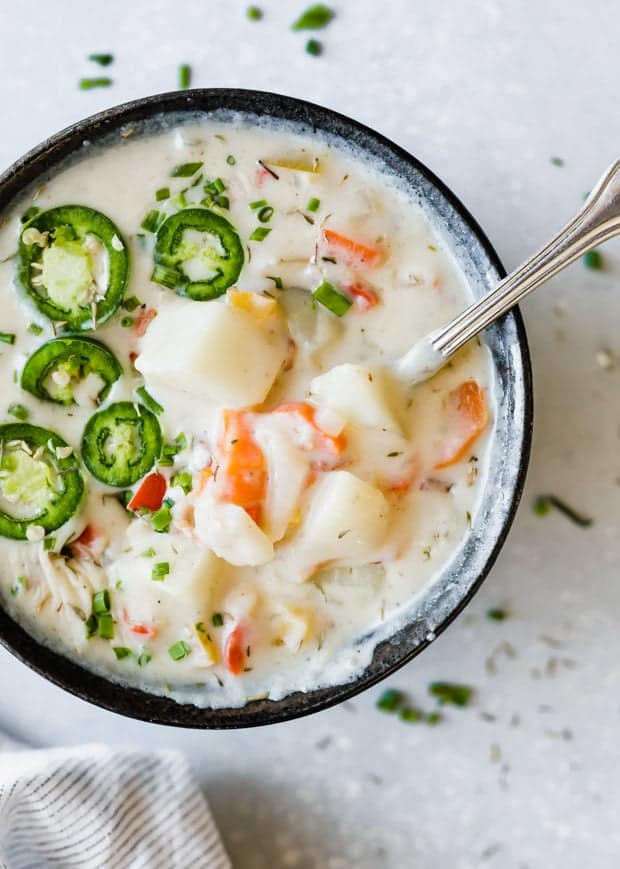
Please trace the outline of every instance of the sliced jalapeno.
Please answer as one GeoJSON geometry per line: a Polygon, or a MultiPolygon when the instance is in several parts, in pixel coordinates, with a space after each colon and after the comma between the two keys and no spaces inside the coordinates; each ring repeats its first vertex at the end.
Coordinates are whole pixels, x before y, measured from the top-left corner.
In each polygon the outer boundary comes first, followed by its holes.
{"type": "Polygon", "coordinates": [[[244,262],[243,246],[235,229],[225,218],[205,208],[187,208],[168,217],[158,229],[154,253],[155,267],[152,278],[156,282],[175,290],[178,294],[199,301],[211,300],[223,294],[238,278],[244,262]]]}
{"type": "Polygon", "coordinates": [[[99,402],[105,399],[113,384],[122,374],[122,368],[110,350],[103,344],[91,338],[73,337],[59,337],[44,343],[27,360],[21,375],[21,387],[40,399],[66,405],[75,403],[75,388],[89,378],[93,378],[92,390],[94,398],[99,402]]]}
{"type": "Polygon", "coordinates": [[[17,260],[17,282],[49,319],[67,324],[70,329],[83,331],[95,329],[97,324],[105,322],[115,311],[122,300],[128,277],[129,262],[127,248],[117,227],[107,216],[89,207],[78,205],[65,205],[37,214],[21,228],[17,260]]]}
{"type": "Polygon", "coordinates": [[[125,401],[112,404],[92,416],[86,425],[82,440],[82,458],[90,473],[99,481],[111,486],[124,488],[132,485],[145,476],[160,456],[163,442],[162,432],[156,416],[142,405],[125,401]]]}
{"type": "Polygon", "coordinates": [[[75,457],[66,442],[56,433],[30,424],[17,423],[0,425],[0,535],[11,538],[35,540],[63,525],[79,509],[84,491],[84,483],[75,457]]]}

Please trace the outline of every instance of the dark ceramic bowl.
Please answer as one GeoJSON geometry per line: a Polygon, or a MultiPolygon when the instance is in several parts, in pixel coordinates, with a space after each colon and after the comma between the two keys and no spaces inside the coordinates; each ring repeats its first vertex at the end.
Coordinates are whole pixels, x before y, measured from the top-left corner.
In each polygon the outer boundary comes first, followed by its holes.
{"type": "MultiPolygon", "coordinates": [[[[0,640],[13,654],[45,678],[80,697],[111,711],[150,722],[193,728],[236,728],[279,722],[315,712],[345,700],[385,678],[422,651],[464,608],[489,572],[509,531],[521,494],[529,456],[532,421],[532,387],[529,355],[523,323],[516,309],[484,333],[495,370],[498,405],[488,478],[470,535],[437,580],[412,601],[406,624],[377,646],[371,663],[362,675],[350,682],[304,693],[296,692],[278,701],[256,700],[241,708],[205,710],[116,684],[89,672],[34,640],[0,608],[0,640]]],[[[167,122],[181,123],[198,113],[205,116],[242,114],[261,123],[270,118],[287,124],[294,130],[353,146],[361,157],[372,157],[386,173],[396,175],[419,201],[467,276],[476,296],[489,291],[505,270],[478,224],[451,191],[419,161],[371,129],[334,112],[306,102],[274,94],[240,90],[212,89],[170,93],[146,98],[116,107],[74,124],[22,157],[0,179],[0,215],[11,207],[13,201],[68,159],[78,159],[86,144],[99,144],[131,129],[133,138],[167,122]]]]}

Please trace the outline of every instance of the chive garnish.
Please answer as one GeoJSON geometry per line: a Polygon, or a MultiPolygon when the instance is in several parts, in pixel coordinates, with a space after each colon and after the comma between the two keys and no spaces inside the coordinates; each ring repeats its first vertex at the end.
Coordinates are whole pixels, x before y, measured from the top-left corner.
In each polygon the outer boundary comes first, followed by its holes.
{"type": "Polygon", "coordinates": [[[248,207],[252,210],[257,210],[262,208],[268,205],[267,200],[263,199],[250,202],[248,207]]]}
{"type": "Polygon", "coordinates": [[[93,594],[92,599],[92,611],[97,615],[109,613],[111,604],[109,592],[106,588],[93,594]]]}
{"type": "Polygon", "coordinates": [[[13,333],[8,333],[0,332],[0,342],[11,345],[15,344],[16,335],[13,333]]]}
{"type": "Polygon", "coordinates": [[[156,264],[150,279],[153,282],[174,290],[182,281],[182,276],[180,272],[176,270],[160,264],[156,264]]]}
{"type": "Polygon", "coordinates": [[[593,519],[577,512],[563,501],[554,495],[549,494],[547,495],[540,495],[536,500],[533,507],[534,513],[539,516],[544,516],[548,514],[552,507],[556,509],[564,515],[574,523],[580,527],[590,527],[593,523],[593,519]]]}
{"type": "Polygon", "coordinates": [[[268,236],[271,231],[271,228],[263,227],[257,227],[252,233],[249,238],[250,241],[254,241],[261,242],[268,236]]]}
{"type": "Polygon", "coordinates": [[[231,166],[232,166],[236,165],[236,161],[235,157],[231,154],[229,154],[226,159],[227,164],[231,166]]]}
{"type": "Polygon", "coordinates": [[[156,554],[156,550],[152,547],[151,547],[141,553],[141,557],[149,557],[147,558],[154,557],[156,554]]]}
{"type": "Polygon", "coordinates": [[[170,196],[170,190],[168,187],[164,187],[157,190],[155,194],[156,201],[162,201],[168,199],[170,196]]]}
{"type": "Polygon", "coordinates": [[[415,707],[406,706],[400,709],[399,714],[400,719],[409,723],[420,723],[425,717],[423,712],[415,707]]]}
{"type": "Polygon", "coordinates": [[[182,209],[186,207],[188,203],[188,201],[185,195],[185,190],[181,190],[174,199],[173,204],[178,208],[182,209]]]}
{"type": "Polygon", "coordinates": [[[320,205],[320,201],[318,198],[312,197],[308,202],[306,209],[311,212],[315,212],[319,209],[320,205]]]}
{"type": "Polygon", "coordinates": [[[442,704],[449,704],[461,707],[464,707],[468,705],[473,695],[473,688],[467,685],[444,682],[436,682],[430,684],[428,689],[430,694],[436,698],[442,704]]]}
{"type": "Polygon", "coordinates": [[[183,472],[172,476],[171,481],[172,486],[179,486],[183,490],[185,494],[189,494],[192,489],[192,477],[190,473],[186,472],[183,472]]]}
{"type": "Polygon", "coordinates": [[[212,623],[214,627],[219,627],[223,626],[224,622],[223,615],[218,612],[212,614],[212,623]]]}
{"type": "Polygon", "coordinates": [[[135,390],[136,394],[147,408],[157,415],[160,415],[164,409],[149,393],[143,385],[135,390]]]}
{"type": "Polygon", "coordinates": [[[80,79],[78,85],[81,90],[88,90],[100,87],[108,87],[112,85],[112,79],[108,77],[101,77],[97,78],[84,78],[80,79]]]}
{"type": "Polygon", "coordinates": [[[171,171],[171,177],[178,177],[187,178],[192,176],[202,168],[204,162],[200,161],[201,162],[190,162],[178,165],[171,171]]]}
{"type": "Polygon", "coordinates": [[[436,725],[441,722],[442,718],[443,717],[441,713],[437,711],[432,712],[427,714],[425,719],[426,723],[432,726],[436,725]]]}
{"type": "Polygon", "coordinates": [[[506,619],[508,615],[504,609],[495,607],[497,608],[491,608],[486,611],[486,618],[491,621],[502,621],[506,619]]]}
{"type": "Polygon", "coordinates": [[[117,659],[121,660],[131,656],[132,652],[128,647],[117,646],[112,648],[117,659]]]}
{"type": "Polygon", "coordinates": [[[249,6],[246,10],[246,16],[249,20],[254,21],[260,21],[263,17],[263,12],[259,7],[255,6],[249,6]]]}
{"type": "Polygon", "coordinates": [[[184,640],[180,640],[169,647],[168,652],[171,659],[177,661],[186,657],[190,654],[191,650],[188,644],[184,640]]]}
{"type": "Polygon", "coordinates": [[[18,575],[13,585],[10,590],[11,595],[15,596],[27,588],[27,581],[25,577],[21,575],[18,575]]]}
{"type": "Polygon", "coordinates": [[[323,280],[312,294],[315,300],[339,317],[343,316],[351,306],[352,302],[345,296],[337,291],[335,287],[327,280],[323,280]]]}
{"type": "Polygon", "coordinates": [[[320,56],[323,52],[323,44],[319,41],[311,37],[306,43],[305,49],[306,53],[312,56],[316,57],[320,56]]]}
{"type": "Polygon", "coordinates": [[[138,655],[137,662],[140,667],[146,666],[150,662],[152,658],[151,653],[147,649],[143,649],[141,653],[138,655]]]}
{"type": "Polygon", "coordinates": [[[550,161],[554,166],[559,167],[563,167],[565,164],[565,160],[559,157],[555,156],[550,158],[550,161]]]}
{"type": "Polygon", "coordinates": [[[152,233],[156,232],[160,222],[161,216],[161,212],[154,209],[149,212],[141,224],[141,228],[147,231],[152,233]]]}
{"type": "Polygon", "coordinates": [[[170,566],[168,562],[159,562],[154,565],[152,569],[152,579],[155,581],[162,581],[170,572],[170,566]]]}
{"type": "Polygon", "coordinates": [[[283,289],[283,284],[282,279],[278,276],[273,276],[267,275],[266,278],[272,281],[277,289],[283,289]]]}
{"type": "Polygon", "coordinates": [[[293,30],[311,29],[312,30],[325,28],[333,18],[335,13],[330,8],[323,4],[317,4],[310,7],[304,12],[300,16],[292,25],[293,30]]]}
{"type": "Polygon", "coordinates": [[[376,707],[382,711],[391,713],[396,711],[402,703],[404,699],[404,696],[402,692],[395,689],[387,689],[381,694],[376,703],[376,707]]]}
{"type": "Polygon", "coordinates": [[[85,625],[86,630],[86,634],[87,640],[91,638],[97,633],[98,627],[98,619],[95,614],[91,614],[86,620],[85,625]]]}
{"type": "Polygon", "coordinates": [[[28,332],[36,336],[40,335],[43,331],[43,327],[35,323],[31,323],[28,327],[28,332]]]}
{"type": "Polygon", "coordinates": [[[8,412],[10,415],[23,422],[27,420],[29,416],[29,412],[27,408],[23,405],[19,403],[11,403],[8,408],[8,412]]]}
{"type": "Polygon", "coordinates": [[[151,519],[152,526],[155,531],[159,533],[167,532],[172,520],[172,514],[171,516],[170,506],[164,503],[164,505],[152,514],[151,519]]]}
{"type": "Polygon", "coordinates": [[[601,270],[603,267],[603,258],[601,252],[595,249],[585,253],[583,257],[583,262],[586,268],[593,270],[601,270]]]}
{"type": "Polygon", "coordinates": [[[133,296],[128,298],[123,301],[122,306],[126,311],[132,312],[142,305],[141,301],[135,296],[133,296]]]}
{"type": "Polygon", "coordinates": [[[100,637],[104,639],[114,639],[114,619],[110,613],[104,613],[98,617],[98,632],[100,637]]]}
{"type": "Polygon", "coordinates": [[[48,537],[43,540],[43,547],[44,551],[50,551],[54,549],[56,545],[56,537],[48,537]]]}
{"type": "Polygon", "coordinates": [[[191,79],[191,67],[187,64],[180,64],[178,70],[178,83],[179,89],[186,89],[190,87],[191,79]]]}
{"type": "Polygon", "coordinates": [[[261,223],[267,223],[272,217],[274,213],[274,208],[270,206],[265,206],[258,211],[257,218],[261,223]]]}
{"type": "Polygon", "coordinates": [[[134,324],[134,319],[131,317],[128,316],[121,318],[120,325],[124,328],[132,328],[134,324]]]}
{"type": "Polygon", "coordinates": [[[93,53],[88,55],[87,59],[100,65],[104,67],[108,66],[112,63],[114,59],[114,55],[110,53],[93,53]]]}

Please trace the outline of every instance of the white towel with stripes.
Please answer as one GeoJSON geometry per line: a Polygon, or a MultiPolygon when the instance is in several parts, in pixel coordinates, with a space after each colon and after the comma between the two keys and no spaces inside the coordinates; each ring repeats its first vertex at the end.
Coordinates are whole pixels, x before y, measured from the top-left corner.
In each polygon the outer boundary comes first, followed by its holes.
{"type": "Polygon", "coordinates": [[[0,736],[0,869],[126,869],[230,869],[231,864],[225,852],[205,798],[190,773],[188,763],[182,755],[173,751],[150,753],[129,749],[95,745],[45,750],[28,750],[0,736]]]}

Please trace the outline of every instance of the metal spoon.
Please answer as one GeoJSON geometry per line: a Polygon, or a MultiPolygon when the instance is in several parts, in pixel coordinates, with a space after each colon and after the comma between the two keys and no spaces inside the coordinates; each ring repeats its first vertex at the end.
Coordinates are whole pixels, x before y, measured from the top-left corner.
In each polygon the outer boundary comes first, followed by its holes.
{"type": "Polygon", "coordinates": [[[579,212],[555,237],[517,269],[505,278],[492,290],[465,310],[450,322],[421,339],[394,364],[398,379],[412,384],[421,382],[436,373],[463,345],[545,282],[585,253],[620,233],[620,159],[613,163],[601,178],[579,212]]]}

